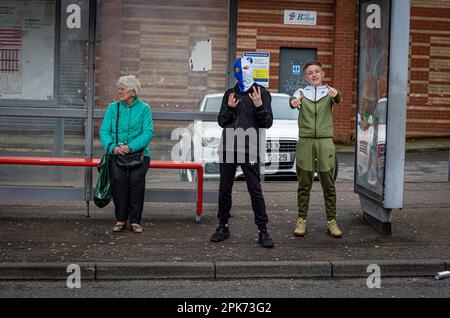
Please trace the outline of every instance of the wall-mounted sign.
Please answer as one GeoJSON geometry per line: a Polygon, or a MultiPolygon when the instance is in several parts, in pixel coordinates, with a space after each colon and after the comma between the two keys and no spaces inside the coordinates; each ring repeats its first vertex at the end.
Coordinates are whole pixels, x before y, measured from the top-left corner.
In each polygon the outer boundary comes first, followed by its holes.
{"type": "Polygon", "coordinates": [[[317,25],[317,12],[315,11],[306,11],[288,10],[284,10],[284,24],[310,25],[317,25]]]}
{"type": "Polygon", "coordinates": [[[301,73],[301,69],[300,65],[292,65],[292,75],[300,75],[301,73]]]}
{"type": "Polygon", "coordinates": [[[266,52],[244,52],[243,57],[250,59],[252,61],[254,68],[254,73],[253,78],[255,82],[267,88],[269,87],[269,75],[270,57],[270,53],[266,52]]]}

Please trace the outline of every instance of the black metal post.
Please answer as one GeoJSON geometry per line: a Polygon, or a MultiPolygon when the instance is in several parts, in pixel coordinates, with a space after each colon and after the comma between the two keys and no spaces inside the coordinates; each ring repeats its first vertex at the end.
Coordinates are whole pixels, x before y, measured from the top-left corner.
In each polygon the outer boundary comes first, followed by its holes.
{"type": "MultiPolygon", "coordinates": [[[[95,85],[95,45],[96,33],[95,35],[96,27],[96,16],[97,0],[89,0],[89,27],[88,50],[88,71],[87,94],[87,117],[85,139],[85,158],[93,158],[93,140],[94,136],[93,113],[95,102],[95,93],[94,89],[95,85]]],[[[87,205],[87,213],[86,217],[90,217],[89,203],[92,199],[92,168],[90,167],[85,169],[85,198],[87,205]]]]}

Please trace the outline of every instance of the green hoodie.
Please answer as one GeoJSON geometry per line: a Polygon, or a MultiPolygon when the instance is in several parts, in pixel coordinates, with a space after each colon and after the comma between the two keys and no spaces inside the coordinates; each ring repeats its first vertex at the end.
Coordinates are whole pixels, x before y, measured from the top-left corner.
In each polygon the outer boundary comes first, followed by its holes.
{"type": "Polygon", "coordinates": [[[298,126],[299,124],[299,138],[333,138],[333,130],[332,107],[333,105],[341,102],[342,96],[339,91],[337,96],[333,98],[327,95],[329,89],[325,86],[308,86],[303,89],[298,89],[290,100],[304,96],[299,111],[298,126]]]}
{"type": "MultiPolygon", "coordinates": [[[[145,148],[144,153],[145,156],[150,157],[150,148],[149,144],[152,139],[154,134],[153,129],[153,123],[151,109],[149,105],[136,98],[128,108],[124,102],[121,102],[119,107],[120,113],[118,128],[118,143],[127,144],[131,151],[134,152],[145,148]]],[[[112,143],[110,150],[111,155],[115,146],[117,146],[116,137],[117,102],[113,102],[107,107],[102,125],[100,131],[100,139],[104,149],[106,151],[109,144],[112,143]]]]}

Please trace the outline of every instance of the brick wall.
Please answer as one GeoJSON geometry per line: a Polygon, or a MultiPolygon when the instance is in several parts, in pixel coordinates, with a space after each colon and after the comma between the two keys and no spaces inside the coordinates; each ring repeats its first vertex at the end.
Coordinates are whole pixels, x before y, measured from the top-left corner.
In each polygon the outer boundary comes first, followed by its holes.
{"type": "Polygon", "coordinates": [[[325,73],[325,82],[329,83],[339,89],[345,97],[343,102],[335,111],[335,139],[344,142],[349,142],[352,131],[352,124],[351,119],[354,108],[353,92],[354,90],[353,71],[355,60],[354,52],[355,40],[354,36],[355,32],[355,21],[356,2],[352,0],[341,0],[336,3],[332,0],[310,1],[297,1],[239,0],[238,8],[237,56],[241,56],[244,51],[259,51],[270,52],[270,58],[269,91],[278,92],[280,48],[286,47],[301,48],[312,48],[317,49],[317,59],[322,63],[325,73]],[[284,10],[304,10],[317,12],[317,25],[312,26],[294,25],[283,25],[284,10]]]}
{"type": "Polygon", "coordinates": [[[450,136],[450,0],[412,0],[411,5],[410,61],[409,94],[407,116],[407,137],[442,136],[450,136]]]}
{"type": "Polygon", "coordinates": [[[100,106],[106,105],[116,94],[116,81],[120,75],[136,74],[141,82],[141,98],[152,105],[152,110],[196,110],[198,101],[207,93],[224,91],[226,87],[228,32],[228,2],[224,0],[199,0],[195,1],[175,0],[113,0],[102,2],[101,13],[101,34],[97,52],[97,101],[100,106]],[[198,41],[205,41],[210,39],[212,43],[212,71],[192,71],[189,67],[189,60],[193,49],[198,41]]]}
{"type": "Polygon", "coordinates": [[[269,90],[273,92],[278,92],[279,56],[281,47],[310,48],[317,48],[317,59],[322,62],[326,75],[325,81],[331,82],[332,72],[332,67],[334,11],[334,0],[310,1],[302,1],[238,0],[238,7],[237,48],[237,57],[242,56],[243,52],[248,51],[259,51],[270,52],[270,59],[269,90]],[[318,26],[283,25],[283,18],[285,9],[317,11],[318,26]]]}
{"type": "Polygon", "coordinates": [[[355,115],[355,105],[354,92],[356,88],[356,83],[354,80],[354,71],[357,60],[355,53],[355,49],[356,45],[355,40],[356,27],[355,22],[356,2],[353,0],[338,0],[335,5],[335,23],[333,43],[334,48],[333,55],[333,85],[343,93],[343,101],[334,110],[333,116],[334,120],[334,136],[336,141],[349,143],[354,133],[354,125],[351,120],[355,115]]]}

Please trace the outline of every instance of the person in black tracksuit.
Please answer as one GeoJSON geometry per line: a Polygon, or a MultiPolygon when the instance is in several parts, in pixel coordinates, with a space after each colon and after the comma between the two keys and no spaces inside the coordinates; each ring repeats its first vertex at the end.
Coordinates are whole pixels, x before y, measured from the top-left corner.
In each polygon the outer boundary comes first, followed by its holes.
{"type": "Polygon", "coordinates": [[[266,129],[272,127],[273,117],[271,106],[271,95],[265,88],[254,82],[251,76],[253,72],[251,62],[246,59],[238,59],[235,64],[235,76],[238,81],[235,87],[227,90],[224,95],[218,118],[218,124],[223,128],[220,151],[219,149],[220,161],[219,165],[220,177],[218,209],[219,226],[211,237],[211,242],[221,242],[230,236],[228,223],[232,201],[231,194],[237,167],[240,166],[243,172],[251,198],[252,207],[255,217],[255,222],[259,231],[259,237],[258,241],[262,247],[271,248],[274,244],[267,230],[268,217],[266,211],[266,207],[260,183],[260,166],[259,145],[260,129],[266,129]],[[247,132],[247,139],[242,132],[247,132]],[[257,141],[251,139],[256,136],[257,141]]]}

